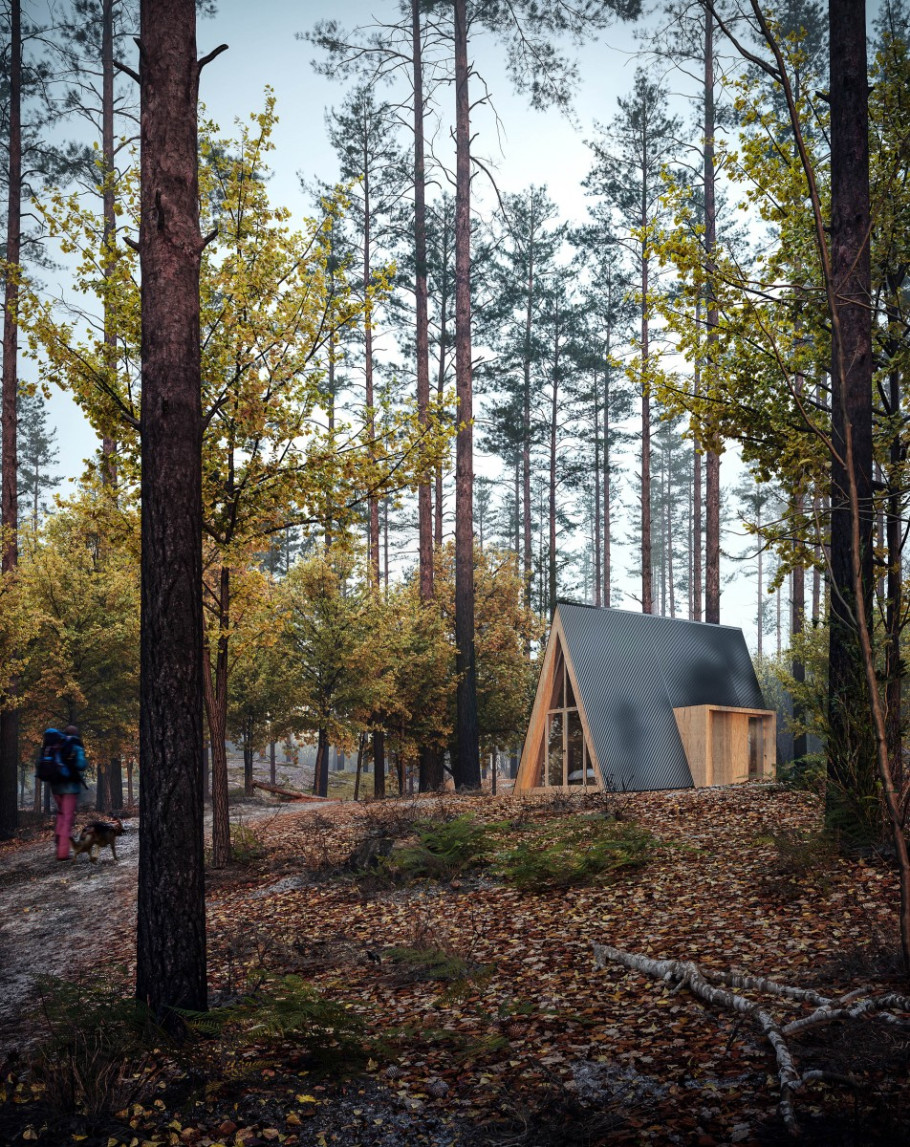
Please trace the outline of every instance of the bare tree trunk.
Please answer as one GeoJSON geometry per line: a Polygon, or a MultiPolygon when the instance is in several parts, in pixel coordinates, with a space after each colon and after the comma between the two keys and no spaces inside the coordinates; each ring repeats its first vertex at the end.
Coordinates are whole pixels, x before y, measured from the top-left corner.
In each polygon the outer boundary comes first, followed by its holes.
{"type": "Polygon", "coordinates": [[[849,426],[854,476],[859,499],[862,594],[866,617],[870,617],[873,579],[872,424],[872,355],[870,305],[868,106],[864,5],[853,0],[829,0],[831,72],[839,81],[831,86],[831,177],[830,268],[839,334],[832,360],[832,432],[834,451],[831,473],[831,588],[830,617],[828,791],[829,814],[838,818],[845,812],[858,833],[877,831],[877,824],[862,825],[851,811],[876,794],[875,744],[869,720],[870,704],[856,623],[857,605],[853,585],[852,520],[846,434],[849,426]],[[843,806],[846,790],[849,808],[843,806]]]}
{"type": "Polygon", "coordinates": [[[112,810],[111,787],[110,782],[109,761],[99,761],[96,768],[96,799],[95,803],[96,811],[106,814],[110,814],[112,810]]]}
{"type": "MultiPolygon", "coordinates": [[[[715,366],[718,315],[713,281],[716,240],[715,152],[714,55],[713,50],[714,18],[710,8],[705,8],[704,87],[705,102],[704,107],[704,177],[705,247],[707,259],[706,348],[706,366],[709,373],[708,386],[712,385],[715,366]]],[[[706,482],[705,523],[705,621],[716,624],[720,622],[720,462],[718,454],[709,449],[705,459],[706,482]]]]}
{"type": "MultiPolygon", "coordinates": [[[[804,632],[805,604],[805,570],[801,567],[795,567],[791,573],[791,623],[790,627],[791,661],[791,673],[798,685],[805,682],[805,665],[801,655],[795,647],[795,643],[804,632]]],[[[799,732],[794,736],[793,751],[794,762],[800,762],[805,758],[807,751],[807,740],[805,732],[799,732]]],[[[793,717],[796,723],[800,723],[804,718],[803,706],[798,699],[794,699],[793,717]]],[[[794,508],[795,515],[802,515],[802,498],[797,498],[794,508]]]]}
{"type": "MultiPolygon", "coordinates": [[[[364,135],[363,172],[362,188],[364,217],[362,255],[362,267],[364,300],[366,307],[363,327],[364,335],[365,398],[367,409],[367,429],[371,458],[375,452],[375,402],[373,376],[373,340],[371,308],[369,302],[369,291],[371,279],[371,191],[369,157],[366,150],[368,134],[365,130],[364,135]]],[[[370,575],[373,586],[378,590],[380,583],[380,551],[379,502],[375,494],[370,494],[368,500],[368,530],[370,575]]]]}
{"type": "MultiPolygon", "coordinates": [[[[651,488],[651,453],[650,384],[647,377],[649,354],[648,280],[648,261],[646,244],[643,240],[641,279],[642,294],[641,315],[641,351],[642,373],[641,422],[641,557],[642,613],[653,614],[652,587],[653,580],[652,553],[651,488]]],[[[642,227],[647,225],[647,217],[643,192],[642,227]]]]}
{"type": "Polygon", "coordinates": [[[277,783],[276,776],[276,745],[274,740],[270,740],[269,747],[269,770],[270,782],[273,786],[277,783]]]}
{"type": "Polygon", "coordinates": [[[534,247],[532,235],[529,253],[528,276],[526,287],[525,343],[523,351],[522,422],[522,476],[524,505],[523,522],[523,570],[525,582],[525,604],[530,607],[531,595],[531,581],[533,570],[531,523],[531,339],[533,312],[534,272],[534,247]]]}
{"type": "MultiPolygon", "coordinates": [[[[428,422],[430,386],[429,377],[429,354],[427,256],[425,185],[424,98],[423,84],[422,41],[419,0],[411,0],[414,134],[414,232],[415,254],[415,336],[418,416],[421,427],[426,429],[428,422]]],[[[422,602],[430,602],[434,595],[432,496],[430,484],[427,480],[418,487],[418,501],[420,594],[422,602]]],[[[420,748],[421,787],[424,781],[426,746],[420,748]]],[[[432,766],[427,756],[426,770],[431,772],[432,766]]]]}
{"type": "Polygon", "coordinates": [[[600,436],[599,413],[599,396],[595,385],[593,410],[594,418],[594,473],[593,477],[594,499],[593,541],[594,549],[594,603],[598,608],[602,603],[602,576],[601,531],[602,527],[601,514],[600,436]]]}
{"type": "Polygon", "coordinates": [[[355,802],[359,799],[359,795],[362,775],[363,763],[367,740],[367,733],[361,733],[359,740],[357,757],[355,775],[355,782],[353,798],[355,802]]]}
{"type": "MultiPolygon", "coordinates": [[[[448,298],[444,282],[440,306],[440,340],[437,380],[437,399],[441,407],[444,392],[446,365],[448,309],[448,298]]],[[[434,545],[438,548],[443,545],[443,504],[444,500],[443,469],[441,463],[436,469],[434,493],[434,545]]]]}
{"type": "Polygon", "coordinates": [[[763,559],[764,547],[761,533],[762,519],[762,508],[759,502],[757,513],[757,524],[758,528],[757,541],[757,644],[756,650],[758,662],[763,659],[763,622],[764,608],[763,585],[763,559]]]}
{"type": "Polygon", "coordinates": [[[254,754],[252,740],[253,733],[251,724],[247,723],[244,729],[243,740],[244,780],[244,795],[251,798],[254,794],[254,754]]]}
{"type": "MultiPolygon", "coordinates": [[[[103,180],[104,256],[103,271],[105,280],[109,279],[113,269],[114,249],[116,230],[114,183],[115,170],[114,143],[114,52],[113,44],[114,0],[102,0],[102,174],[103,180]]],[[[102,440],[102,454],[101,477],[104,484],[115,488],[117,481],[116,458],[116,441],[107,434],[102,440]]],[[[104,328],[105,366],[112,371],[116,369],[116,340],[109,301],[105,295],[104,308],[104,328]]]]}
{"type": "Polygon", "coordinates": [[[375,729],[372,735],[373,762],[374,768],[374,798],[382,798],[386,795],[385,776],[385,735],[383,730],[375,729]]]}
{"type": "Polygon", "coordinates": [[[611,454],[610,450],[611,408],[611,384],[610,365],[611,343],[608,335],[605,350],[604,415],[603,512],[603,537],[604,541],[603,570],[603,603],[608,608],[611,604],[611,583],[612,579],[611,556],[611,454]]]}
{"type": "Polygon", "coordinates": [[[313,791],[315,795],[326,797],[328,788],[328,733],[324,727],[320,727],[318,731],[316,763],[314,769],[314,782],[313,791]]]}
{"type": "Polygon", "coordinates": [[[141,0],[141,217],[139,242],[142,280],[142,383],[141,446],[142,598],[140,719],[142,833],[140,837],[137,919],[137,995],[162,1022],[174,1021],[174,1008],[204,1011],[207,1005],[202,793],[202,756],[201,439],[199,309],[199,271],[202,246],[198,218],[197,94],[200,65],[196,58],[195,0],[141,0]]]}
{"type": "Polygon", "coordinates": [[[548,509],[549,552],[548,557],[548,614],[551,622],[556,608],[557,594],[557,551],[556,505],[557,467],[557,428],[560,366],[559,357],[559,344],[560,332],[557,325],[552,380],[549,473],[548,490],[549,494],[548,509]]]}
{"type": "Polygon", "coordinates": [[[456,696],[456,756],[452,763],[456,789],[475,789],[480,787],[479,745],[476,667],[474,639],[473,502],[473,436],[470,273],[471,269],[470,202],[471,157],[467,11],[466,0],[454,0],[456,119],[456,388],[458,401],[456,451],[455,594],[455,630],[457,687],[456,696]]]}
{"type": "MultiPolygon", "coordinates": [[[[15,314],[18,300],[18,266],[20,259],[21,232],[22,151],[21,132],[21,71],[22,49],[20,0],[9,0],[10,17],[8,179],[6,260],[9,269],[4,277],[4,299],[2,389],[0,393],[0,421],[2,425],[2,480],[0,484],[0,520],[5,531],[0,554],[0,571],[12,577],[18,565],[18,424],[17,408],[18,374],[17,368],[18,330],[15,314]]],[[[0,711],[0,839],[12,839],[18,827],[17,789],[19,746],[19,713],[16,705],[17,683],[9,679],[5,684],[9,697],[8,706],[0,711]]]]}
{"type": "Polygon", "coordinates": [[[215,604],[217,632],[215,671],[213,675],[209,646],[207,640],[203,652],[203,676],[205,707],[208,719],[211,754],[212,833],[212,867],[218,869],[228,864],[231,856],[226,742],[227,732],[228,645],[230,619],[230,571],[225,565],[220,568],[215,604]]]}
{"type": "MultiPolygon", "coordinates": [[[[891,772],[896,792],[902,793],[904,785],[901,714],[903,670],[900,645],[903,622],[902,554],[903,528],[901,509],[902,504],[899,476],[906,461],[907,449],[899,433],[894,433],[889,448],[890,462],[885,537],[887,561],[885,620],[886,643],[885,652],[885,695],[886,735],[891,772]]],[[[894,276],[888,288],[893,302],[889,304],[889,325],[894,338],[890,352],[892,358],[900,353],[902,331],[897,297],[904,276],[894,276]]],[[[902,393],[901,369],[893,364],[888,379],[888,413],[895,418],[901,409],[902,393]]]]}

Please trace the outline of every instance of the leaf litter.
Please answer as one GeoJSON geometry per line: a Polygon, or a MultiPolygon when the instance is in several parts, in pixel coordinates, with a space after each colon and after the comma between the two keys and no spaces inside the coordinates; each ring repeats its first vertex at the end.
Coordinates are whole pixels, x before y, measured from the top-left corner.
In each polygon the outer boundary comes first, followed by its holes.
{"type": "MultiPolygon", "coordinates": [[[[510,796],[440,797],[286,810],[262,823],[262,857],[214,875],[208,893],[209,969],[212,1004],[229,1004],[251,989],[297,976],[324,999],[344,1006],[365,1025],[361,1059],[328,1069],[292,1036],[197,1041],[191,1065],[173,1066],[152,1102],[94,1123],[54,1114],[30,1087],[26,1031],[6,1031],[7,1043],[23,1046],[6,1057],[2,1141],[144,1147],[148,1144],[403,1144],[700,1144],[774,1144],[788,1138],[778,1111],[773,1053],[739,1018],[621,966],[595,967],[591,944],[607,945],[662,960],[694,961],[704,970],[766,977],[835,997],[865,986],[882,993],[907,990],[895,971],[897,878],[885,858],[846,858],[814,845],[822,810],[810,794],[754,784],[734,788],[625,795],[621,817],[647,829],[656,843],[646,862],[569,887],[520,889],[502,879],[494,864],[405,881],[394,878],[395,853],[422,840],[414,826],[466,817],[489,828],[494,850],[563,831],[567,817],[604,819],[597,802],[510,796]],[[394,840],[392,852],[371,869],[353,872],[348,859],[370,835],[394,840]],[[793,867],[801,838],[814,848],[812,865],[793,867]]],[[[802,1066],[851,1076],[854,1086],[819,1083],[801,1100],[802,1141],[835,1145],[910,1143],[910,1037],[870,1018],[857,1025],[834,1024],[794,1040],[802,1066]]],[[[71,972],[98,973],[121,964],[127,985],[135,956],[129,937],[135,867],[120,865],[116,893],[86,879],[72,895],[85,922],[101,917],[119,929],[123,944],[80,951],[71,972]]],[[[37,875],[27,882],[36,908],[61,894],[37,875]]]]}

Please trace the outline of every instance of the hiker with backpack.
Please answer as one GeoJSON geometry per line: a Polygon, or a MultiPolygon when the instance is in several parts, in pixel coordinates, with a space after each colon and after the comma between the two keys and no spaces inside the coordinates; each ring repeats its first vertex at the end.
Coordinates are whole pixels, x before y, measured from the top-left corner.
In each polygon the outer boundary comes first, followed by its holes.
{"type": "Polygon", "coordinates": [[[86,762],[84,748],[77,727],[70,725],[62,732],[55,728],[50,728],[45,731],[36,772],[37,778],[50,784],[52,794],[58,810],[55,827],[56,857],[57,861],[69,859],[72,833],[80,789],[87,786],[83,778],[86,762]]]}

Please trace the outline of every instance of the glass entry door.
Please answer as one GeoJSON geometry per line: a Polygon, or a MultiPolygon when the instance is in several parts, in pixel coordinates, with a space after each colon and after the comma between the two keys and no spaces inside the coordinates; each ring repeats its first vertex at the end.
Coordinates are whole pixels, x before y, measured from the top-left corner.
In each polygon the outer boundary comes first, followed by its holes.
{"type": "Polygon", "coordinates": [[[596,786],[594,769],[588,753],[579,711],[561,649],[558,650],[550,707],[547,715],[545,768],[542,782],[545,787],[582,786],[596,786]]]}

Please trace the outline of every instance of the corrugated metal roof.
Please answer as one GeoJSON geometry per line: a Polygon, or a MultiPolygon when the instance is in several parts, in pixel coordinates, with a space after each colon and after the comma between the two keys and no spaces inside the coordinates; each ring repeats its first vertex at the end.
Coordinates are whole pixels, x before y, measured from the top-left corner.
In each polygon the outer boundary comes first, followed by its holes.
{"type": "Polygon", "coordinates": [[[708,704],[761,709],[765,706],[741,629],[604,608],[561,603],[557,608],[604,783],[635,791],[688,787],[693,783],[673,711],[677,707],[708,704]]]}

